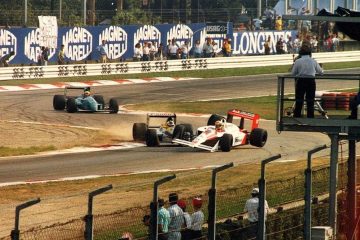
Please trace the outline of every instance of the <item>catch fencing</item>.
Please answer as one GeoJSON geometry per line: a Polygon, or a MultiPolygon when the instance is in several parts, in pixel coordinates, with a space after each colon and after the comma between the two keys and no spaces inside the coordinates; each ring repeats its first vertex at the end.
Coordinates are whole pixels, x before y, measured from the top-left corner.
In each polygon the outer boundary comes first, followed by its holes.
{"type": "MultiPolygon", "coordinates": [[[[277,55],[263,55],[251,56],[229,57],[207,58],[199,58],[179,60],[163,60],[135,62],[123,62],[100,64],[80,64],[37,66],[19,66],[2,68],[0,74],[0,80],[38,79],[65,77],[80,77],[106,75],[126,74],[149,73],[155,73],[190,70],[224,69],[231,68],[262,67],[280,65],[292,65],[294,56],[290,54],[279,54],[277,55]]],[[[313,57],[320,63],[348,62],[355,61],[360,61],[360,51],[345,51],[343,52],[335,52],[313,53],[313,57]]]]}
{"type": "MultiPolygon", "coordinates": [[[[147,182],[115,187],[110,191],[99,196],[94,199],[94,239],[104,240],[119,239],[126,232],[130,232],[135,239],[147,239],[148,233],[148,227],[142,222],[143,216],[150,213],[149,204],[151,200],[151,183],[147,182]],[[135,202],[131,208],[121,207],[121,202],[134,200],[141,198],[141,204],[135,202]],[[134,189],[142,189],[143,193],[139,195],[130,194],[134,189]],[[130,193],[124,198],[123,193],[124,189],[130,193]]],[[[22,213],[20,239],[26,240],[59,239],[84,239],[85,223],[84,224],[87,202],[87,196],[85,192],[68,195],[62,198],[45,198],[38,204],[33,206],[22,213]]],[[[266,224],[266,233],[267,239],[303,239],[304,209],[304,177],[301,173],[291,178],[282,180],[273,179],[267,183],[267,194],[266,198],[271,208],[271,213],[268,217],[266,224]]],[[[258,184],[242,185],[240,181],[235,187],[217,190],[216,201],[216,239],[251,239],[247,237],[251,225],[242,213],[252,188],[258,184]]],[[[327,163],[313,168],[313,191],[312,226],[324,225],[329,225],[328,218],[328,207],[327,199],[329,175],[329,167],[327,163]]],[[[339,176],[338,187],[340,196],[338,216],[338,230],[340,234],[346,231],[346,193],[345,195],[347,180],[347,162],[343,158],[339,166],[339,176]]],[[[202,209],[205,215],[205,220],[209,218],[208,207],[208,195],[206,190],[200,190],[195,194],[204,200],[202,209]]],[[[171,186],[179,184],[185,179],[198,177],[202,173],[196,172],[181,172],[177,174],[178,183],[171,186]]],[[[8,217],[8,221],[1,224],[9,227],[0,229],[1,240],[12,239],[9,235],[12,219],[8,217]]],[[[185,199],[187,206],[187,210],[190,214],[194,212],[191,204],[192,196],[185,199]]],[[[14,211],[12,207],[0,206],[4,210],[8,207],[7,215],[14,211]]],[[[208,229],[206,223],[203,227],[203,234],[206,238],[208,229]]],[[[160,191],[160,195],[165,199],[169,192],[160,191]]],[[[181,189],[178,195],[185,195],[186,191],[181,189]]],[[[183,189],[189,189],[189,186],[183,186],[183,189]]],[[[356,179],[360,182],[359,174],[356,179]]],[[[358,172],[360,169],[360,165],[358,164],[358,172]]],[[[241,168],[247,167],[241,164],[241,168]]],[[[223,181],[221,176],[219,181],[223,181]]]]}

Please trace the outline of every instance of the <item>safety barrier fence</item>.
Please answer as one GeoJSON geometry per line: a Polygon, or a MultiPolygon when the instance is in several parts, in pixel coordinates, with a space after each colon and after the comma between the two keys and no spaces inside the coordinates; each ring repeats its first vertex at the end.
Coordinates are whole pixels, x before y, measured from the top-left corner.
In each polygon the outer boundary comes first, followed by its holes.
{"type": "MultiPolygon", "coordinates": [[[[77,64],[59,65],[37,66],[26,66],[6,67],[1,69],[0,76],[0,80],[29,79],[55,78],[62,77],[78,77],[104,75],[143,73],[165,72],[191,70],[222,69],[233,68],[260,67],[280,65],[291,65],[293,62],[294,55],[290,54],[280,54],[276,55],[262,55],[250,56],[228,57],[204,58],[195,58],[180,60],[162,60],[152,61],[130,62],[119,62],[100,64],[77,64]]],[[[334,52],[314,53],[313,56],[319,63],[325,63],[360,61],[360,51],[346,51],[342,52],[334,52]]]]}
{"type": "MultiPolygon", "coordinates": [[[[143,216],[150,213],[149,205],[151,196],[148,192],[152,185],[148,182],[124,187],[115,187],[110,191],[97,197],[94,203],[94,219],[93,223],[94,239],[119,239],[124,232],[131,232],[135,239],[147,239],[148,227],[142,223],[143,216]],[[141,198],[142,204],[128,208],[121,207],[121,201],[128,201],[135,198],[141,198]],[[130,193],[133,188],[142,189],[144,193],[140,195],[129,195],[124,198],[119,190],[127,189],[130,193]],[[101,206],[101,211],[96,209],[101,206]]],[[[22,226],[26,225],[20,233],[20,239],[28,240],[57,239],[84,239],[85,226],[84,219],[87,204],[86,194],[77,193],[60,198],[44,198],[41,203],[31,207],[32,211],[23,211],[21,219],[22,226]]],[[[281,180],[272,180],[267,183],[267,194],[266,198],[272,210],[266,223],[266,233],[267,239],[303,239],[303,224],[304,204],[302,200],[304,196],[304,176],[300,174],[289,179],[281,180]]],[[[249,222],[241,217],[246,201],[249,197],[249,193],[255,184],[243,186],[239,182],[239,187],[217,191],[216,202],[216,218],[217,222],[216,233],[217,239],[251,239],[246,237],[251,226],[249,222]]],[[[313,195],[317,197],[313,199],[312,217],[313,225],[328,225],[328,207],[326,194],[328,190],[329,168],[327,164],[313,168],[313,195]]],[[[338,188],[346,190],[347,176],[347,162],[343,160],[339,166],[339,175],[338,188]]],[[[343,201],[339,201],[339,229],[346,227],[346,215],[344,209],[346,205],[345,193],[343,201]]],[[[199,191],[197,195],[201,195],[204,201],[202,209],[205,215],[205,220],[209,218],[208,207],[208,195],[206,191],[199,191]]],[[[0,228],[1,240],[12,239],[9,235],[10,229],[0,228]]],[[[179,180],[187,178],[196,178],[199,173],[195,172],[179,174],[179,180]]],[[[2,205],[1,210],[9,215],[13,212],[13,207],[2,205]]],[[[187,211],[191,214],[194,210],[191,204],[192,198],[186,199],[187,211]]],[[[2,222],[2,226],[11,226],[12,219],[8,216],[7,221],[2,222]]],[[[204,225],[203,232],[206,237],[208,226],[204,225]]],[[[167,196],[168,193],[161,193],[161,196],[167,196]]],[[[360,176],[358,175],[358,183],[360,180],[360,176]]],[[[358,173],[360,168],[358,163],[358,173]]]]}

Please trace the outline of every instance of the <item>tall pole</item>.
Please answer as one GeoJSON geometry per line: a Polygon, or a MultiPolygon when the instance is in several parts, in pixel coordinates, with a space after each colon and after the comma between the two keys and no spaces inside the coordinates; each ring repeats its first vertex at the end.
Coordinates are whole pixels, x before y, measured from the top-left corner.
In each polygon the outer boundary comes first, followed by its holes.
{"type": "Polygon", "coordinates": [[[25,5],[24,8],[24,26],[27,26],[27,7],[28,3],[27,5],[27,0],[25,0],[24,5],[25,5]]]}
{"type": "Polygon", "coordinates": [[[257,2],[257,17],[260,18],[261,16],[262,11],[261,6],[261,2],[263,1],[259,0],[257,2]]]}
{"type": "Polygon", "coordinates": [[[83,20],[83,24],[86,25],[86,0],[84,0],[83,3],[83,15],[84,19],[83,20]]]}
{"type": "Polygon", "coordinates": [[[61,24],[62,16],[62,0],[60,0],[59,5],[59,21],[61,24]]]}

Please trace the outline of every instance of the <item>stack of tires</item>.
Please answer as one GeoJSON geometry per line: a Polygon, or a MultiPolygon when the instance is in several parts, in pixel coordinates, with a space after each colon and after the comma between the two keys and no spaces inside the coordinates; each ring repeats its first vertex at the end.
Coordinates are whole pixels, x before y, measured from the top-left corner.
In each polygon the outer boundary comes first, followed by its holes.
{"type": "Polygon", "coordinates": [[[344,110],[348,111],[350,107],[349,106],[350,102],[350,98],[351,94],[349,93],[340,93],[336,95],[337,99],[336,98],[337,102],[336,109],[339,110],[344,110]]]}
{"type": "Polygon", "coordinates": [[[336,93],[324,93],[322,96],[322,105],[325,111],[326,110],[334,110],[336,109],[337,95],[336,93]]]}

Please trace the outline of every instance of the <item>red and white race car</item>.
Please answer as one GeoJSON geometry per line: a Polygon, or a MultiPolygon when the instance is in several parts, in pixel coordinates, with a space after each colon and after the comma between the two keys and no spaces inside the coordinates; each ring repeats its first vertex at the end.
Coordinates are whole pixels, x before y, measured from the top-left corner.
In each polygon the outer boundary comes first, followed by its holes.
{"type": "Polygon", "coordinates": [[[267,140],[267,131],[258,127],[260,118],[258,114],[243,111],[234,109],[228,111],[226,120],[223,116],[221,116],[214,114],[210,116],[207,126],[199,127],[197,130],[197,135],[193,137],[191,141],[176,138],[171,142],[196,148],[204,149],[213,152],[220,149],[225,152],[229,152],[231,148],[236,146],[250,144],[257,147],[263,147],[267,140]],[[250,120],[249,129],[248,131],[245,127],[245,120],[250,120]],[[233,123],[237,119],[239,119],[239,124],[237,125],[233,123]]]}

